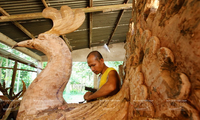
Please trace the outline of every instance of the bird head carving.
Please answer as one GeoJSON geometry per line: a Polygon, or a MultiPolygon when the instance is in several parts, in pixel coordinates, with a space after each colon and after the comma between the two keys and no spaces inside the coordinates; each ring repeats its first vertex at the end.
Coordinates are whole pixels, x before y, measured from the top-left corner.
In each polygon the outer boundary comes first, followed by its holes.
{"type": "MultiPolygon", "coordinates": [[[[85,19],[85,13],[80,9],[75,9],[73,10],[69,7],[65,5],[60,8],[60,10],[50,7],[45,8],[42,13],[42,15],[46,18],[50,18],[53,22],[53,27],[48,31],[39,35],[38,38],[30,40],[28,40],[20,42],[13,46],[13,48],[18,47],[26,47],[39,50],[45,53],[47,49],[43,49],[45,45],[45,47],[53,48],[51,47],[53,46],[46,46],[46,42],[49,43],[47,42],[51,39],[49,38],[52,34],[54,36],[58,36],[70,33],[74,31],[80,27],[84,21],[85,19]]],[[[56,44],[51,44],[54,45],[56,44]]]]}

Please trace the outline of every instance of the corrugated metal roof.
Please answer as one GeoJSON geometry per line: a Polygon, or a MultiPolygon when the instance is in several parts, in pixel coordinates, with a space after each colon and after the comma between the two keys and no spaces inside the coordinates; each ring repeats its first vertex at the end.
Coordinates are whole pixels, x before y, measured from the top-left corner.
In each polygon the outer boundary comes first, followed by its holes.
{"type": "MultiPolygon", "coordinates": [[[[112,11],[110,12],[94,12],[92,15],[93,19],[92,38],[91,48],[93,46],[97,46],[102,45],[108,42],[109,38],[115,27],[118,19],[119,17],[120,11],[112,11]]],[[[41,0],[0,0],[0,7],[4,9],[5,11],[11,15],[34,13],[42,12],[42,11],[45,7],[42,2],[41,0]]],[[[86,48],[88,48],[89,44],[89,14],[91,13],[86,13],[86,18],[84,22],[80,28],[74,32],[66,35],[73,49],[74,50],[86,48]]],[[[42,18],[39,19],[17,21],[23,26],[31,33],[36,37],[41,33],[42,33],[52,28],[52,21],[48,19],[42,18]]],[[[131,16],[132,11],[130,8],[129,10],[125,10],[125,11],[117,28],[110,43],[111,44],[120,42],[124,42],[126,39],[126,34],[128,31],[128,26],[131,16]]],[[[10,22],[0,22],[0,32],[4,34],[12,39],[17,42],[29,39],[31,38],[29,37],[18,28],[10,22]]],[[[89,0],[46,0],[47,5],[54,8],[59,9],[63,5],[67,5],[73,9],[78,8],[84,8],[89,7],[89,0]]],[[[104,0],[93,0],[93,7],[122,4],[126,1],[122,0],[114,0],[110,1],[104,0]]],[[[36,50],[31,50],[34,52],[38,54],[39,55],[44,55],[44,54],[36,50]]],[[[129,1],[130,4],[133,1],[129,1]]]]}
{"type": "Polygon", "coordinates": [[[2,7],[5,11],[11,15],[18,14],[22,14],[31,13],[40,12],[45,8],[41,0],[0,0],[0,7],[2,7]]]}

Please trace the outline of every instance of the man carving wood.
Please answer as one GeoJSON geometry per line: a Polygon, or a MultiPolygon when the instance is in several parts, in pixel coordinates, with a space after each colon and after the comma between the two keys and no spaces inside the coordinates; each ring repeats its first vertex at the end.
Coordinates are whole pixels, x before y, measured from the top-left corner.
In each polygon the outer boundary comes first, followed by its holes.
{"type": "Polygon", "coordinates": [[[87,61],[88,65],[93,72],[97,75],[99,74],[98,81],[98,89],[95,93],[89,92],[88,92],[84,95],[84,99],[88,101],[90,101],[96,99],[101,99],[106,97],[111,96],[117,93],[120,89],[120,87],[121,85],[119,76],[117,72],[114,68],[110,68],[105,65],[104,60],[101,54],[97,51],[93,51],[89,53],[87,57],[87,61]]]}

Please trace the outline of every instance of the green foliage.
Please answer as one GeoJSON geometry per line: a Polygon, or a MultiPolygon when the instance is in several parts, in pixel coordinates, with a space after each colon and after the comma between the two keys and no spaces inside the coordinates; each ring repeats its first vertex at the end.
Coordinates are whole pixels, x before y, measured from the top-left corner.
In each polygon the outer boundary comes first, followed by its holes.
{"type": "Polygon", "coordinates": [[[119,65],[122,65],[123,63],[123,61],[105,61],[105,63],[108,67],[112,67],[115,68],[119,73],[119,65]]]}
{"type": "Polygon", "coordinates": [[[74,89],[70,91],[70,94],[79,94],[81,92],[75,89],[74,89]]]}
{"type": "MultiPolygon", "coordinates": [[[[31,72],[27,71],[17,70],[16,78],[14,86],[14,92],[16,93],[23,89],[22,79],[25,83],[27,88],[29,86],[36,76],[36,72],[31,72]]],[[[10,69],[1,68],[0,71],[0,82],[2,85],[4,80],[6,84],[6,87],[10,87],[11,82],[12,78],[13,71],[14,70],[10,69]]],[[[1,67],[6,67],[13,68],[14,66],[14,61],[1,57],[0,56],[0,60],[2,64],[0,64],[1,67]]],[[[31,70],[36,71],[36,68],[31,67],[20,63],[18,63],[18,69],[31,70]]]]}
{"type": "MultiPolygon", "coordinates": [[[[71,103],[83,101],[83,95],[88,91],[86,91],[83,89],[80,90],[80,87],[79,89],[75,87],[76,88],[70,88],[70,86],[77,85],[82,85],[90,87],[94,87],[93,84],[93,74],[91,70],[88,66],[87,62],[73,62],[72,71],[72,73],[69,82],[71,84],[68,84],[63,94],[64,99],[68,102],[73,102],[71,103]]],[[[104,63],[109,67],[112,67],[116,69],[118,72],[118,66],[123,64],[123,62],[121,61],[108,61],[104,63]]]]}
{"type": "Polygon", "coordinates": [[[43,69],[46,67],[47,63],[48,62],[43,62],[42,66],[42,70],[43,69]]]}
{"type": "Polygon", "coordinates": [[[73,62],[72,71],[72,72],[69,82],[72,84],[86,84],[90,86],[92,86],[93,82],[92,79],[93,81],[93,74],[89,67],[88,66],[86,62],[73,62]]]}
{"type": "MultiPolygon", "coordinates": [[[[15,82],[14,91],[15,93],[22,89],[23,86],[21,80],[23,80],[26,84],[26,86],[27,88],[36,76],[36,74],[35,72],[31,72],[27,71],[17,70],[16,78],[15,82]]],[[[0,70],[0,80],[1,84],[5,81],[7,87],[9,87],[11,83],[13,70],[12,69],[8,69],[2,68],[0,70]]],[[[16,55],[21,57],[22,58],[32,62],[36,65],[37,65],[37,61],[34,59],[14,49],[10,49],[12,48],[2,43],[0,43],[0,48],[1,48],[16,55]]],[[[1,57],[0,55],[0,66],[3,67],[13,68],[15,62],[12,60],[7,59],[6,57],[1,57]]],[[[36,71],[36,69],[27,65],[26,65],[19,63],[18,63],[17,67],[18,69],[22,69],[36,71]]]]}
{"type": "Polygon", "coordinates": [[[81,84],[81,83],[73,79],[70,81],[70,84],[81,84]]]}
{"type": "MultiPolygon", "coordinates": [[[[71,96],[75,96],[77,97],[78,95],[82,97],[86,91],[84,89],[70,88],[70,85],[82,85],[82,87],[84,86],[93,87],[93,79],[94,77],[92,72],[88,66],[87,62],[73,62],[72,71],[70,79],[68,82],[69,83],[64,91],[63,95],[66,100],[71,100],[75,99],[71,96]]],[[[23,85],[21,81],[22,79],[25,83],[27,88],[38,74],[35,72],[33,72],[18,70],[17,73],[15,82],[14,91],[16,93],[23,89],[23,85]]],[[[0,81],[2,85],[4,79],[7,87],[9,87],[11,83],[12,76],[13,70],[11,69],[0,68],[0,81]]],[[[1,43],[0,44],[0,48],[1,48],[10,52],[23,58],[32,62],[37,65],[37,61],[28,56],[14,49],[10,49],[12,48],[1,43]]],[[[0,57],[0,66],[2,67],[6,67],[13,68],[14,66],[14,61],[8,59],[3,57],[0,57]]],[[[105,63],[108,67],[112,67],[116,69],[118,72],[118,66],[124,63],[121,61],[106,61],[105,63]]],[[[18,64],[18,69],[21,69],[36,71],[36,69],[27,65],[26,65],[19,63],[18,64]]],[[[43,67],[42,65],[43,70],[46,66],[48,62],[43,62],[43,67]]]]}
{"type": "Polygon", "coordinates": [[[22,58],[23,58],[34,63],[35,64],[37,64],[37,61],[29,56],[23,53],[18,51],[18,50],[13,49],[9,46],[6,45],[2,43],[0,43],[0,48],[1,48],[9,52],[21,57],[22,58]]]}
{"type": "MultiPolygon", "coordinates": [[[[64,91],[63,95],[66,100],[68,99],[72,100],[74,99],[73,96],[77,96],[82,97],[86,91],[83,88],[84,86],[93,87],[93,81],[94,75],[91,70],[88,66],[87,62],[73,62],[72,71],[70,79],[68,82],[69,83],[64,91]],[[75,86],[77,85],[82,87],[72,87],[69,85],[73,85],[75,86]],[[70,97],[68,96],[72,96],[73,97],[70,97]]],[[[17,73],[15,82],[14,91],[16,93],[22,90],[23,86],[22,82],[21,81],[22,79],[25,83],[27,88],[38,74],[36,72],[32,72],[20,70],[18,70],[17,73]]],[[[0,71],[0,81],[2,85],[4,79],[7,87],[9,87],[11,83],[13,69],[9,69],[1,68],[0,71]]],[[[27,59],[28,60],[33,62],[37,62],[31,59],[33,58],[31,58],[27,57],[21,53],[5,45],[0,43],[0,47],[13,53],[14,54],[27,59]]],[[[0,66],[2,67],[6,67],[13,68],[14,66],[14,61],[8,59],[3,57],[0,57],[0,66]]],[[[118,72],[118,66],[124,63],[121,61],[108,61],[104,63],[109,67],[112,67],[116,69],[118,72]]],[[[19,63],[18,64],[18,69],[22,69],[36,71],[36,69],[27,65],[26,65],[19,63]]],[[[48,62],[43,62],[43,67],[42,65],[43,70],[46,66],[48,62]]]]}

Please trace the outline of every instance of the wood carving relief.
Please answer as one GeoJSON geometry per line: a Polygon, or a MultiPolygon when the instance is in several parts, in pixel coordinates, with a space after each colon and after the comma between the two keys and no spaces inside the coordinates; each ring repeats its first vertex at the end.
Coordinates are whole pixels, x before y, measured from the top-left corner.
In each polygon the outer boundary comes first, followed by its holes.
{"type": "Polygon", "coordinates": [[[126,78],[131,82],[129,83],[130,89],[130,102],[128,119],[145,119],[149,118],[156,119],[191,119],[200,120],[199,110],[200,111],[198,92],[197,93],[200,83],[198,82],[199,76],[194,70],[200,70],[198,62],[200,62],[200,58],[197,52],[200,53],[199,42],[197,42],[200,25],[199,22],[200,17],[196,11],[200,11],[200,9],[196,6],[200,5],[199,1],[192,0],[186,1],[168,1],[160,0],[158,9],[152,6],[154,0],[144,1],[134,1],[134,7],[133,16],[130,23],[126,46],[125,45],[126,52],[125,65],[126,78]],[[134,27],[130,25],[134,23],[134,27]]]}
{"type": "Polygon", "coordinates": [[[196,120],[200,120],[200,73],[199,75],[200,67],[200,18],[200,1],[196,0],[145,0],[133,0],[133,13],[131,18],[125,46],[126,52],[124,63],[124,80],[122,88],[116,95],[100,100],[83,104],[68,104],[62,99],[62,93],[71,73],[71,53],[59,35],[71,32],[78,28],[84,20],[84,13],[80,11],[73,11],[67,6],[62,7],[60,12],[52,8],[45,9],[43,13],[45,17],[52,19],[54,24],[52,29],[46,33],[40,34],[39,38],[19,43],[15,46],[21,46],[33,48],[43,51],[48,57],[48,64],[44,71],[37,77],[27,90],[23,98],[18,115],[18,120],[29,120],[57,119],[61,120],[66,119],[80,120],[84,119],[91,120],[141,120],[154,119],[187,120],[191,119],[196,120]],[[64,104],[69,105],[65,110],[60,110],[56,108],[64,104]],[[48,93],[51,88],[51,94],[48,93]]]}

